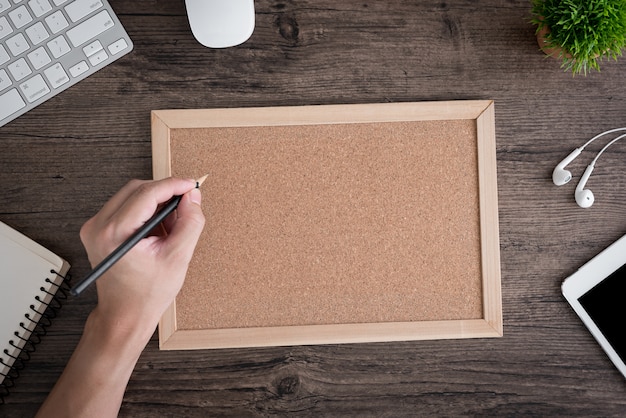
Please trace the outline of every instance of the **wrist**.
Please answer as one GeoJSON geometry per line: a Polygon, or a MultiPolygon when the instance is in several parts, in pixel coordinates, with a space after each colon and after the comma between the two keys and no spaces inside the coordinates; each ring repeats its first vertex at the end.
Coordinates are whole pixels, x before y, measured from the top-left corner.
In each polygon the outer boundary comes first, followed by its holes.
{"type": "Polygon", "coordinates": [[[112,315],[98,306],[90,313],[85,325],[85,334],[101,339],[103,344],[113,347],[121,352],[124,351],[126,355],[131,356],[136,353],[137,359],[154,333],[157,323],[150,319],[132,318],[126,316],[112,315]]]}
{"type": "Polygon", "coordinates": [[[65,370],[40,410],[37,416],[116,416],[121,404],[126,385],[139,358],[154,329],[149,327],[130,326],[127,321],[116,319],[114,315],[110,315],[98,305],[87,318],[83,334],[65,370]]]}

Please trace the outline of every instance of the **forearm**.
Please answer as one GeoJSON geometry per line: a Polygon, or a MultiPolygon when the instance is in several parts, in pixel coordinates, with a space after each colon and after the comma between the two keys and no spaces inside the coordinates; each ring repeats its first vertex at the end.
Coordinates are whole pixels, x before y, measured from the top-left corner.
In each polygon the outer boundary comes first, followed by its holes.
{"type": "Polygon", "coordinates": [[[154,330],[154,326],[149,325],[141,329],[139,322],[129,328],[124,324],[111,325],[96,308],[90,315],[86,323],[83,335],[75,351],[62,375],[38,413],[38,417],[97,417],[117,416],[128,381],[138,359],[154,330]]]}
{"type": "Polygon", "coordinates": [[[142,240],[107,272],[96,284],[98,292],[98,304],[87,320],[83,335],[65,370],[38,413],[38,417],[113,417],[117,416],[128,381],[142,351],[152,335],[163,312],[173,301],[183,284],[188,265],[204,225],[200,194],[196,180],[169,178],[153,182],[131,181],[106,203],[100,211],[81,227],[81,237],[93,266],[97,264],[139,228],[155,213],[159,206],[175,196],[183,195],[176,211],[162,223],[163,233],[148,236],[142,240]]]}

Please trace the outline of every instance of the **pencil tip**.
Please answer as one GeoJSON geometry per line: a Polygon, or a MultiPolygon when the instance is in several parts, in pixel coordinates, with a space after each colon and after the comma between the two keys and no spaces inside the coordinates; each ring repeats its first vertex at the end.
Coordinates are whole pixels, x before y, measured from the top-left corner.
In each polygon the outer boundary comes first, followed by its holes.
{"type": "Polygon", "coordinates": [[[208,174],[207,174],[196,180],[196,188],[199,188],[204,182],[208,177],[208,174]]]}

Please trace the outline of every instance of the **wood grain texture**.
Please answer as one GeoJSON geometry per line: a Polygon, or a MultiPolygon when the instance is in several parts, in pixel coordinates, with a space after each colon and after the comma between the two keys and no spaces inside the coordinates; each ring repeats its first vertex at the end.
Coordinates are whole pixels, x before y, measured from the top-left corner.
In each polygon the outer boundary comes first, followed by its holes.
{"type": "MultiPolygon", "coordinates": [[[[76,278],[90,269],[78,236],[79,227],[116,191],[131,178],[151,178],[150,111],[156,109],[399,102],[436,100],[491,99],[495,100],[504,337],[499,339],[365,344],[179,352],[160,352],[155,336],[140,359],[127,390],[120,416],[265,416],[291,413],[306,416],[524,415],[557,416],[621,416],[626,409],[626,384],[560,295],[561,280],[626,232],[626,143],[618,142],[601,157],[588,184],[597,198],[593,208],[580,210],[572,199],[576,181],[557,189],[550,180],[553,167],[568,153],[599,132],[624,125],[626,118],[625,59],[602,62],[602,72],[574,78],[539,51],[530,21],[530,4],[527,0],[443,1],[256,1],[257,27],[250,41],[237,48],[211,51],[197,44],[190,33],[182,1],[137,0],[132,2],[110,1],[136,45],[133,53],[0,129],[0,219],[69,260],[76,278]]],[[[92,288],[82,297],[68,301],[0,410],[1,417],[32,417],[65,365],[81,333],[85,318],[97,300],[92,288]]],[[[596,143],[568,167],[577,178],[604,143],[596,143]]]]}

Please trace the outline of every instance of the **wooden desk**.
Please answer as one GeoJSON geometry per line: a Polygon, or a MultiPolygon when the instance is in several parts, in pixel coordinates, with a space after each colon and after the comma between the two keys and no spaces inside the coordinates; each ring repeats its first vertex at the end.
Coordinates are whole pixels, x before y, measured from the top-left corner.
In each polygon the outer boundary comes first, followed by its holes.
{"type": "MultiPolygon", "coordinates": [[[[626,143],[618,143],[602,156],[589,183],[597,202],[588,211],[577,207],[572,196],[576,181],[557,189],[550,180],[552,168],[572,150],[600,131],[626,125],[626,58],[602,64],[602,73],[574,77],[538,51],[527,0],[473,2],[337,1],[256,1],[257,25],[253,37],[241,47],[213,51],[200,46],[189,32],[183,1],[111,1],[136,45],[133,53],[0,130],[0,218],[71,261],[74,277],[83,276],[89,267],[78,236],[80,225],[129,179],[151,177],[150,110],[162,108],[198,108],[479,99],[495,99],[504,318],[504,337],[499,339],[438,341],[181,352],[159,352],[155,336],[144,352],[129,383],[120,416],[151,416],[266,415],[296,412],[305,415],[563,415],[620,415],[626,411],[626,383],[559,294],[562,279],[626,232],[626,143]]],[[[0,410],[2,417],[32,416],[60,374],[80,336],[84,320],[96,301],[94,288],[83,297],[69,299],[0,410]]],[[[596,143],[570,166],[577,177],[603,144],[596,143]]]]}

